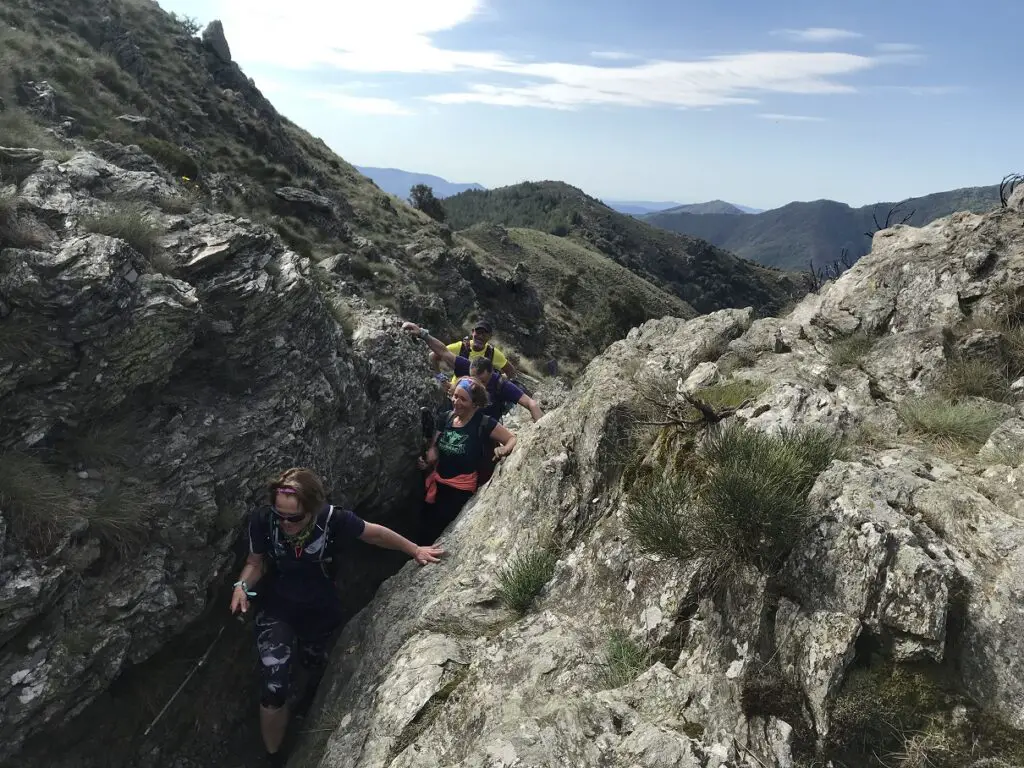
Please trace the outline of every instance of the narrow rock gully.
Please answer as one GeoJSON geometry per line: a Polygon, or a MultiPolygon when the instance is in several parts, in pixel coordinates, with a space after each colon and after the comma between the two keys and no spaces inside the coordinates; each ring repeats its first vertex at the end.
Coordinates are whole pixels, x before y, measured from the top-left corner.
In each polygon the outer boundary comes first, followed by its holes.
{"type": "MultiPolygon", "coordinates": [[[[253,610],[244,620],[229,614],[230,589],[244,556],[244,541],[240,531],[236,560],[212,587],[208,607],[200,619],[146,662],[125,670],[110,688],[62,727],[28,739],[21,753],[0,764],[0,768],[138,768],[248,768],[265,764],[258,728],[258,676],[253,634],[253,610]],[[185,683],[208,649],[207,659],[185,683]]],[[[404,555],[354,542],[347,551],[359,580],[342,585],[347,621],[370,601],[379,585],[406,562],[404,555]]],[[[288,744],[303,730],[305,720],[312,721],[315,709],[304,719],[292,718],[288,744]]]]}

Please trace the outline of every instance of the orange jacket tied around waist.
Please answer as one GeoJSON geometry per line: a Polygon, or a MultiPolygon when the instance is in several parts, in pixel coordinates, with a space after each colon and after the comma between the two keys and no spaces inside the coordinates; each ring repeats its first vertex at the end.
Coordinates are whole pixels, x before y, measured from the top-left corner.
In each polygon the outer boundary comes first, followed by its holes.
{"type": "Polygon", "coordinates": [[[477,473],[476,471],[447,478],[440,477],[435,468],[426,479],[426,503],[433,503],[436,499],[438,483],[444,484],[457,489],[474,492],[477,490],[477,473]]]}

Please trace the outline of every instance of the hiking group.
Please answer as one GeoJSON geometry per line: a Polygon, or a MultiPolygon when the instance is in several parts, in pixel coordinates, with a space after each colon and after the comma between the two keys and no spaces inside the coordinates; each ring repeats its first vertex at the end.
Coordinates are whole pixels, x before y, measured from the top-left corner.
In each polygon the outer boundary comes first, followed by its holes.
{"type": "Polygon", "coordinates": [[[447,404],[436,412],[424,408],[425,448],[416,464],[425,474],[425,489],[419,528],[413,541],[386,527],[365,521],[351,511],[329,504],[323,481],[308,468],[290,468],[269,484],[267,502],[249,515],[247,556],[238,580],[233,586],[230,609],[233,614],[255,608],[255,632],[260,671],[260,730],[270,766],[285,765],[283,746],[291,708],[300,716],[308,709],[326,665],[331,642],[344,617],[341,600],[335,584],[340,545],[354,538],[383,548],[401,551],[421,565],[438,562],[445,550],[434,543],[481,486],[490,479],[495,463],[515,450],[516,436],[499,422],[517,403],[529,412],[534,422],[543,416],[540,407],[513,378],[517,373],[504,354],[490,343],[492,327],[483,320],[475,325],[470,336],[447,345],[413,322],[403,322],[402,330],[426,343],[435,370],[445,363],[454,374],[437,373],[437,381],[447,395],[447,404]],[[290,709],[295,657],[308,674],[303,694],[290,709]]]}

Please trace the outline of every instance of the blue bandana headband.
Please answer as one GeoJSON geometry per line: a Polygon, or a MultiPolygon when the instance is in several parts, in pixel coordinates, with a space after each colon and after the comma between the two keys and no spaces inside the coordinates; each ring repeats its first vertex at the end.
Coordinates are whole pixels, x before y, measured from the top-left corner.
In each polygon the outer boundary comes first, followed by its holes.
{"type": "Polygon", "coordinates": [[[461,389],[465,390],[471,396],[473,387],[470,380],[465,378],[460,380],[457,386],[461,389]]]}

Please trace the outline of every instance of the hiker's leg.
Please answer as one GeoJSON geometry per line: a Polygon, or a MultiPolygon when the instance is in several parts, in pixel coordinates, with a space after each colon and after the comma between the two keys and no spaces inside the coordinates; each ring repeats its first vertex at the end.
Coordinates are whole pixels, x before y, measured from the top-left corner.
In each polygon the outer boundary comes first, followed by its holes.
{"type": "Polygon", "coordinates": [[[301,698],[295,703],[295,712],[297,716],[304,715],[310,707],[325,670],[328,659],[329,651],[334,630],[330,632],[320,632],[315,635],[303,635],[300,641],[300,658],[302,666],[307,672],[307,680],[301,698]]]}
{"type": "Polygon", "coordinates": [[[433,527],[436,532],[429,543],[433,543],[458,516],[464,506],[473,497],[473,492],[461,490],[443,484],[439,484],[433,515],[433,527]]]}
{"type": "Polygon", "coordinates": [[[287,700],[292,648],[295,638],[294,630],[285,622],[262,611],[256,616],[257,647],[260,663],[261,676],[260,721],[261,734],[268,753],[277,753],[284,738],[288,720],[287,700]]]}

